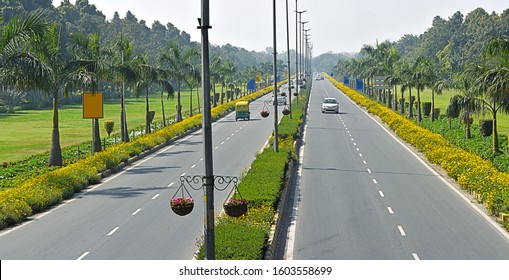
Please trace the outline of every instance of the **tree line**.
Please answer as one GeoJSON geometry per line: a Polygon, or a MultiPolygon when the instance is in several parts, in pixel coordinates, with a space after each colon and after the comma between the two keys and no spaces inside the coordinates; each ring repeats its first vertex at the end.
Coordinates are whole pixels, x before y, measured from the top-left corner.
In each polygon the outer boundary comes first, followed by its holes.
{"type": "MultiPolygon", "coordinates": [[[[50,166],[62,166],[58,113],[62,99],[84,92],[109,91],[120,98],[120,130],[122,141],[129,141],[124,101],[127,91],[136,96],[144,96],[146,101],[146,133],[150,133],[150,124],[153,118],[149,106],[149,93],[159,91],[164,121],[164,96],[177,99],[177,121],[182,120],[181,92],[183,88],[191,90],[191,100],[193,90],[197,92],[201,81],[199,69],[199,43],[191,42],[189,34],[180,31],[170,23],[165,26],[156,20],[149,29],[144,20],[139,20],[129,11],[122,20],[117,12],[109,22],[105,16],[86,0],[78,0],[73,4],[65,0],[57,7],[53,7],[51,0],[36,1],[32,0],[1,0],[0,15],[0,108],[8,112],[32,94],[36,103],[44,97],[50,99],[53,112],[51,145],[48,162],[50,166]]],[[[251,52],[229,45],[221,47],[213,46],[211,50],[211,84],[220,84],[221,92],[217,93],[213,85],[214,106],[229,100],[231,96],[227,92],[240,92],[248,80],[272,71],[271,55],[251,52]]],[[[93,122],[92,149],[94,153],[101,150],[99,122],[96,118],[93,122]]],[[[192,100],[190,111],[192,115],[192,100]]]]}
{"type": "Polygon", "coordinates": [[[427,88],[432,91],[431,112],[431,121],[435,120],[439,113],[435,108],[435,94],[439,94],[446,89],[454,89],[461,93],[451,98],[450,103],[445,113],[452,118],[459,118],[465,125],[466,137],[470,138],[470,126],[472,122],[472,115],[484,111],[490,112],[492,117],[492,151],[496,156],[500,151],[498,142],[497,117],[500,112],[509,112],[509,8],[499,15],[495,13],[489,14],[480,7],[464,17],[459,11],[447,20],[435,16],[432,26],[420,36],[406,35],[396,42],[385,41],[374,45],[364,45],[358,56],[352,59],[341,59],[334,68],[335,72],[341,75],[362,80],[365,87],[366,94],[405,114],[405,100],[409,103],[407,115],[411,118],[415,117],[419,123],[422,119],[421,92],[427,88]],[[392,86],[392,90],[374,90],[374,77],[383,77],[385,85],[392,86]],[[398,87],[402,96],[398,99],[398,87]],[[414,101],[418,112],[414,112],[414,101]],[[404,99],[407,92],[409,99],[404,99]]]}

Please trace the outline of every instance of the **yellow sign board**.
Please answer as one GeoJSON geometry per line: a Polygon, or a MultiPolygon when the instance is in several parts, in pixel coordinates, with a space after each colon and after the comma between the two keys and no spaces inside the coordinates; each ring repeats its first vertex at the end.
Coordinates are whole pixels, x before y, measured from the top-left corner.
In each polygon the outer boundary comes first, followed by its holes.
{"type": "Polygon", "coordinates": [[[103,93],[97,92],[99,93],[83,93],[83,118],[86,119],[95,119],[104,118],[103,101],[103,93]]]}
{"type": "Polygon", "coordinates": [[[261,74],[257,74],[256,77],[256,81],[259,82],[261,81],[262,77],[262,75],[261,74]]]}

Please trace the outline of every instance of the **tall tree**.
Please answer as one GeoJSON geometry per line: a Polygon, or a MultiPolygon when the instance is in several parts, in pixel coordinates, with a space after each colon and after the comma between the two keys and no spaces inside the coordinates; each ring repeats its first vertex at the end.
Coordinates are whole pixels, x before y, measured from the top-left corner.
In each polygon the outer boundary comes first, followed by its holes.
{"type": "Polygon", "coordinates": [[[497,115],[499,111],[509,112],[509,36],[504,35],[490,39],[488,43],[486,51],[486,55],[488,68],[485,68],[482,74],[477,78],[474,89],[480,94],[480,100],[492,114],[493,122],[492,151],[494,155],[500,152],[498,141],[497,119],[497,115]]]}
{"type": "Polygon", "coordinates": [[[196,49],[192,48],[182,49],[180,45],[176,41],[172,41],[164,51],[160,53],[158,59],[163,69],[167,69],[169,72],[172,79],[176,81],[177,87],[177,103],[176,107],[177,115],[177,121],[182,121],[181,89],[182,82],[184,82],[186,77],[193,69],[190,58],[197,53],[196,49]]]}
{"type": "MultiPolygon", "coordinates": [[[[74,65],[75,69],[73,69],[74,79],[76,83],[76,87],[90,92],[94,94],[100,90],[99,88],[101,81],[105,79],[108,73],[109,69],[107,69],[106,56],[111,53],[103,51],[100,43],[98,34],[96,33],[89,36],[82,34],[73,34],[71,37],[69,48],[72,55],[72,65],[74,65]]],[[[101,151],[100,127],[98,119],[94,117],[92,125],[93,134],[92,137],[92,153],[101,151]]]]}
{"type": "Polygon", "coordinates": [[[62,166],[62,155],[60,143],[59,122],[59,95],[67,96],[74,86],[74,81],[69,71],[69,59],[63,49],[60,38],[60,28],[56,23],[51,26],[50,31],[46,33],[43,39],[34,46],[37,50],[38,56],[42,61],[44,70],[39,73],[33,81],[35,86],[43,91],[47,96],[51,97],[53,102],[52,135],[51,145],[48,164],[51,166],[62,166]]]}

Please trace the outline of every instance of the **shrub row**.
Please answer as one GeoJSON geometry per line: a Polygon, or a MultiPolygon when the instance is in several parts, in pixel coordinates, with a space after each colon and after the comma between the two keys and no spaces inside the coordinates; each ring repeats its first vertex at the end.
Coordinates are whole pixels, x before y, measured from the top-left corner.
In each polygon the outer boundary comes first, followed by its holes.
{"type": "MultiPolygon", "coordinates": [[[[215,230],[215,254],[217,260],[258,260],[263,259],[268,244],[268,239],[281,192],[286,185],[286,175],[288,164],[295,156],[294,139],[298,133],[298,129],[302,120],[306,99],[306,95],[299,97],[299,105],[292,105],[292,119],[285,115],[280,123],[278,131],[285,131],[283,135],[279,133],[279,152],[275,153],[273,147],[266,147],[262,153],[258,154],[244,178],[240,182],[238,188],[243,198],[247,199],[249,203],[248,212],[239,218],[234,218],[224,215],[219,218],[215,230]]],[[[197,257],[199,259],[204,259],[204,248],[202,244],[197,257]]]]}
{"type": "MultiPolygon", "coordinates": [[[[443,136],[454,145],[462,148],[467,151],[471,152],[478,155],[484,159],[491,161],[498,170],[508,173],[509,171],[509,155],[505,153],[501,153],[493,156],[492,147],[492,136],[485,137],[482,135],[480,127],[476,124],[471,125],[471,132],[472,138],[466,139],[465,134],[465,128],[460,125],[458,119],[449,120],[445,118],[432,122],[430,119],[423,119],[420,125],[430,130],[443,136]]],[[[501,150],[507,149],[507,135],[499,135],[499,140],[501,150]]]]}
{"type": "MultiPolygon", "coordinates": [[[[140,137],[133,141],[126,143],[119,143],[104,151],[96,153],[92,156],[58,169],[48,171],[43,174],[35,176],[18,186],[0,191],[0,229],[20,223],[30,215],[41,212],[73,196],[75,192],[79,192],[90,184],[98,183],[100,179],[98,174],[108,170],[115,170],[123,162],[127,162],[129,158],[136,156],[158,145],[168,142],[175,137],[182,134],[191,129],[201,126],[202,116],[198,114],[166,127],[153,133],[140,137]]],[[[216,107],[212,111],[213,119],[223,115],[234,107],[235,100],[216,107]]],[[[253,100],[272,91],[272,86],[240,98],[247,101],[253,100]]]]}
{"type": "Polygon", "coordinates": [[[388,108],[362,95],[338,82],[329,76],[326,77],[339,89],[360,105],[368,109],[369,112],[380,117],[397,135],[421,151],[427,157],[430,162],[440,165],[451,177],[455,179],[462,188],[476,195],[480,203],[484,203],[487,208],[492,214],[497,215],[501,212],[509,212],[509,174],[496,169],[490,161],[483,159],[479,156],[466,151],[452,144],[442,136],[419,126],[388,108]]]}

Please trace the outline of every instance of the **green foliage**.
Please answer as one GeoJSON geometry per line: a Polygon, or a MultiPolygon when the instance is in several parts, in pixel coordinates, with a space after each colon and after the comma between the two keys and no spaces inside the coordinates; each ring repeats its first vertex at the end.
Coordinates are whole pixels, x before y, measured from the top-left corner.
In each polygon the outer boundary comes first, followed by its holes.
{"type": "MultiPolygon", "coordinates": [[[[496,168],[504,172],[509,172],[509,155],[502,153],[494,156],[492,152],[492,136],[483,137],[480,127],[477,125],[473,124],[471,133],[473,138],[466,139],[464,129],[459,123],[457,119],[451,120],[454,124],[451,129],[449,126],[448,120],[444,119],[433,122],[426,119],[421,122],[422,126],[434,132],[442,135],[449,141],[456,146],[460,147],[467,151],[471,152],[478,155],[484,159],[492,161],[496,168]]],[[[499,135],[499,142],[502,147],[507,146],[507,136],[503,135],[499,135]]]]}
{"type": "MultiPolygon", "coordinates": [[[[307,100],[305,96],[299,100],[299,106],[292,105],[294,119],[285,116],[280,123],[280,127],[285,127],[285,137],[280,136],[279,152],[277,154],[272,147],[265,148],[262,153],[258,154],[249,171],[239,184],[238,188],[243,197],[249,202],[248,213],[238,218],[232,218],[225,215],[220,217],[216,227],[216,260],[258,260],[263,259],[275,212],[282,188],[286,187],[286,173],[288,164],[295,152],[293,145],[293,140],[296,136],[302,117],[304,105],[307,100]]],[[[204,248],[202,244],[197,258],[204,259],[204,248]]]]}
{"type": "Polygon", "coordinates": [[[431,102],[423,102],[423,110],[424,116],[430,116],[432,104],[431,102]]]}
{"type": "MultiPolygon", "coordinates": [[[[182,134],[189,130],[201,125],[202,115],[196,115],[179,122],[175,123],[149,135],[145,135],[127,143],[117,143],[106,150],[77,161],[61,168],[53,167],[46,167],[45,156],[35,156],[32,160],[19,163],[3,163],[0,167],[0,186],[5,189],[0,189],[0,229],[22,222],[29,215],[43,211],[65,199],[69,198],[90,184],[98,183],[100,179],[98,173],[108,170],[115,170],[121,163],[126,161],[131,157],[139,154],[157,145],[162,144],[177,136],[182,134]]],[[[246,101],[259,97],[271,90],[264,89],[242,98],[246,101]]],[[[223,115],[230,107],[224,106],[222,111],[216,107],[216,114],[223,115]]]]}
{"type": "Polygon", "coordinates": [[[115,125],[114,121],[110,120],[105,120],[103,123],[105,129],[108,135],[109,138],[114,129],[114,123],[115,125]]]}

